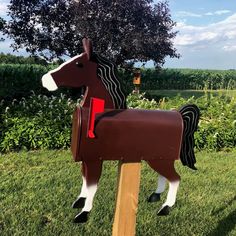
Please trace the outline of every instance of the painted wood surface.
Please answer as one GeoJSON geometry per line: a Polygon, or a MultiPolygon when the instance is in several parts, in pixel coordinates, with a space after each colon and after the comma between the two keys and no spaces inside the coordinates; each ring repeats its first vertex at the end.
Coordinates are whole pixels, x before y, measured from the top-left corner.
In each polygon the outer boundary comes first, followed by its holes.
{"type": "Polygon", "coordinates": [[[115,214],[113,226],[113,231],[112,236],[135,236],[136,216],[138,208],[138,200],[140,180],[141,163],[126,163],[120,162],[119,171],[118,184],[118,188],[115,214]]]}

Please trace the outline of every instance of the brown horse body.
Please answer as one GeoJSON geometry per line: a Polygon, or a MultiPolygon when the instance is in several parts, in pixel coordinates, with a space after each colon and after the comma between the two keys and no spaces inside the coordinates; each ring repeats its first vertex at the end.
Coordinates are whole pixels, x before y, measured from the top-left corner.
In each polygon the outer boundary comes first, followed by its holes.
{"type": "Polygon", "coordinates": [[[142,160],[175,160],[179,159],[180,150],[182,141],[183,127],[183,122],[181,114],[176,111],[157,111],[147,110],[125,109],[109,109],[96,117],[95,126],[95,138],[88,138],[87,135],[89,115],[89,109],[78,107],[75,112],[74,115],[72,142],[72,152],[75,161],[95,161],[96,159],[101,160],[121,160],[127,162],[139,162],[142,160]]]}
{"type": "Polygon", "coordinates": [[[195,105],[185,106],[179,111],[154,111],[126,109],[126,98],[123,93],[119,82],[115,74],[115,69],[114,65],[105,59],[98,56],[92,53],[91,41],[85,39],[83,42],[85,53],[75,57],[64,63],[56,69],[48,72],[42,79],[43,86],[50,90],[54,90],[61,86],[76,87],[86,86],[86,91],[83,100],[80,105],[76,110],[74,114],[72,136],[72,151],[75,161],[82,161],[82,167],[83,183],[80,194],[77,199],[73,204],[74,208],[82,208],[82,210],[75,218],[75,222],[86,222],[88,214],[92,208],[93,199],[97,189],[97,185],[101,174],[103,160],[122,160],[128,162],[139,162],[145,159],[151,167],[160,174],[157,190],[150,196],[149,201],[152,202],[159,200],[160,195],[164,190],[166,180],[169,180],[169,189],[166,201],[159,212],[159,215],[168,214],[169,209],[174,205],[180,178],[176,172],[174,166],[174,162],[180,157],[183,164],[188,166],[194,170],[195,159],[193,149],[193,134],[197,127],[199,116],[199,110],[195,105]],[[93,97],[105,100],[105,111],[96,116],[94,130],[95,138],[89,138],[87,134],[88,130],[88,123],[90,111],[90,100],[93,97]]]}

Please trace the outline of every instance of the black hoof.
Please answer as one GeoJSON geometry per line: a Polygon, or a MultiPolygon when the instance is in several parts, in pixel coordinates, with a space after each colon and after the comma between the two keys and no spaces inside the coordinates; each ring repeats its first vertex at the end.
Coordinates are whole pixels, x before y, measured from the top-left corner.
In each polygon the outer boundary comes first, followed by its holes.
{"type": "Polygon", "coordinates": [[[160,194],[158,193],[152,193],[148,199],[147,201],[150,202],[155,202],[160,201],[160,194]]]}
{"type": "Polygon", "coordinates": [[[85,204],[86,198],[81,197],[77,199],[73,202],[72,207],[73,208],[83,208],[85,204]]]}
{"type": "Polygon", "coordinates": [[[165,216],[169,215],[170,211],[170,207],[168,206],[163,206],[165,207],[161,208],[157,214],[157,215],[161,216],[165,216]]]}
{"type": "Polygon", "coordinates": [[[88,216],[89,212],[85,211],[82,212],[75,216],[74,221],[74,223],[83,223],[87,222],[88,218],[88,216]]]}

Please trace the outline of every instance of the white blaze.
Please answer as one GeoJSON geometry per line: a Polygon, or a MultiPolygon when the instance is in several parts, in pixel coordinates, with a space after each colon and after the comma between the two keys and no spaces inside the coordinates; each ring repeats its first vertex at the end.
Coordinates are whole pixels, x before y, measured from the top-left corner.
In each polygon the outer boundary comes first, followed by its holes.
{"type": "Polygon", "coordinates": [[[43,86],[49,90],[50,91],[56,91],[54,90],[58,89],[58,87],[53,79],[51,75],[51,73],[58,72],[63,67],[72,62],[76,59],[77,59],[83,56],[85,54],[83,53],[81,54],[76,56],[70,59],[62,64],[57,68],[54,69],[50,71],[42,77],[42,82],[43,86]]]}
{"type": "Polygon", "coordinates": [[[43,87],[47,88],[49,91],[53,91],[57,90],[58,87],[57,86],[51,75],[48,73],[46,74],[42,77],[42,81],[43,87]]]}

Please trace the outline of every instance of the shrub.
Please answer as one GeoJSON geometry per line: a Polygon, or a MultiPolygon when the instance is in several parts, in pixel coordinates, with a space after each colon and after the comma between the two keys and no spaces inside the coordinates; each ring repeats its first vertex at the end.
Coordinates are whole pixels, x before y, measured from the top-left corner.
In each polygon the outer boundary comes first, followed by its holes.
{"type": "MultiPolygon", "coordinates": [[[[7,151],[18,150],[24,148],[28,149],[61,148],[67,148],[70,144],[71,120],[72,113],[76,105],[75,102],[61,94],[59,98],[53,96],[49,97],[40,95],[31,95],[28,99],[22,98],[19,102],[15,100],[12,101],[11,105],[7,106],[2,113],[1,118],[2,122],[1,129],[1,142],[0,147],[2,151],[7,151]]],[[[2,102],[2,107],[4,107],[4,103],[2,102]]]]}
{"type": "Polygon", "coordinates": [[[127,102],[128,108],[145,109],[157,109],[158,107],[158,106],[157,102],[153,99],[151,101],[146,98],[144,93],[142,94],[137,94],[133,93],[135,94],[130,94],[127,98],[127,102]]]}
{"type": "Polygon", "coordinates": [[[42,75],[46,73],[49,69],[45,66],[39,65],[30,65],[5,64],[1,64],[0,67],[0,98],[3,99],[7,100],[18,99],[22,97],[26,97],[30,95],[31,91],[37,91],[37,94],[46,93],[47,93],[46,89],[43,88],[41,83],[41,79],[42,75]]]}
{"type": "MultiPolygon", "coordinates": [[[[4,99],[6,101],[11,101],[14,99],[20,100],[23,96],[26,98],[31,95],[31,90],[37,95],[45,95],[50,96],[50,92],[42,86],[41,80],[42,76],[50,70],[57,66],[55,65],[45,66],[41,65],[27,64],[0,64],[0,100],[4,99]]],[[[71,89],[61,88],[53,94],[56,96],[60,97],[61,92],[62,93],[66,94],[71,97],[76,98],[80,96],[80,89],[71,89]]]]}
{"type": "MultiPolygon", "coordinates": [[[[22,98],[20,101],[14,100],[10,103],[0,102],[0,108],[1,112],[0,119],[0,152],[18,150],[23,148],[28,149],[43,149],[48,148],[52,149],[67,148],[70,146],[71,128],[72,113],[77,103],[64,95],[61,94],[59,97],[38,95],[33,94],[28,99],[22,98]]],[[[194,103],[199,106],[201,113],[201,117],[198,130],[195,134],[195,144],[197,149],[220,150],[235,147],[236,143],[236,106],[235,97],[224,96],[220,94],[218,95],[205,95],[196,99],[193,97],[186,99],[179,96],[172,98],[163,98],[158,102],[145,98],[145,94],[130,94],[127,99],[128,108],[149,109],[162,109],[167,110],[174,109],[178,109],[185,104],[194,103]]]]}

